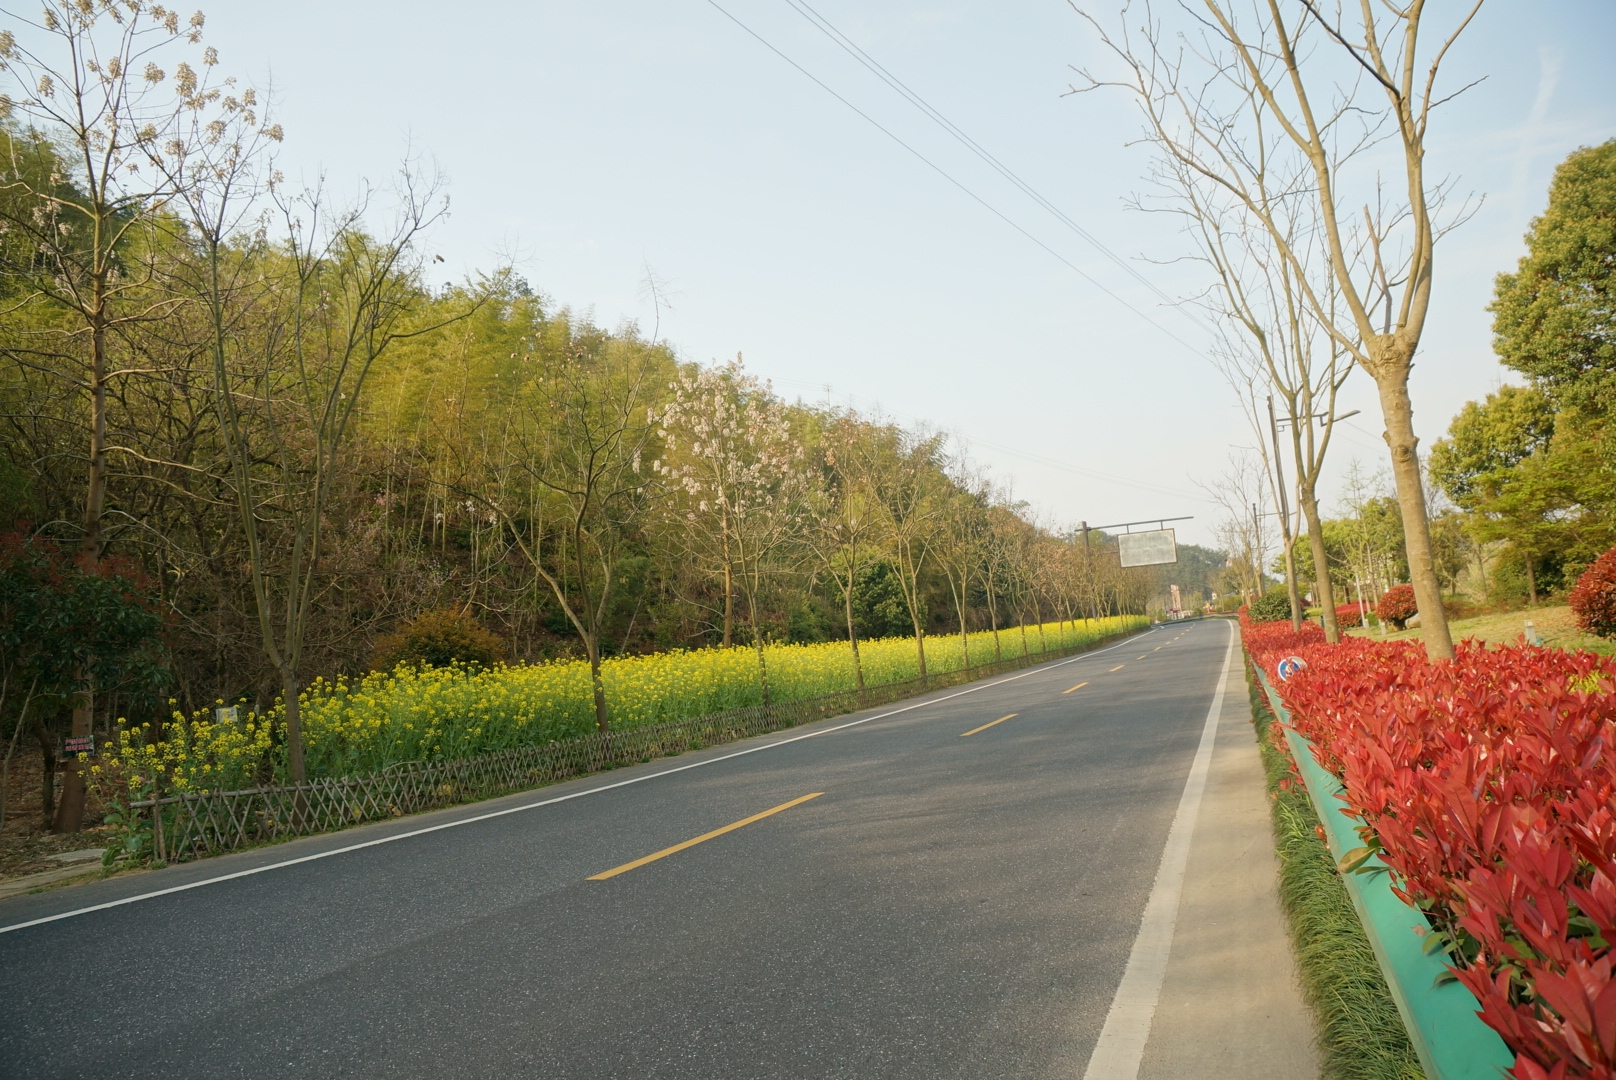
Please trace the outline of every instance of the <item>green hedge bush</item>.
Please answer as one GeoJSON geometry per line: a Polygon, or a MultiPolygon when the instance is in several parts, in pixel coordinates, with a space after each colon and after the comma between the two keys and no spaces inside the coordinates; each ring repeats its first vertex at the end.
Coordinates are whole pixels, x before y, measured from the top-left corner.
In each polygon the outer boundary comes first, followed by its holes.
{"type": "Polygon", "coordinates": [[[1283,590],[1274,590],[1267,593],[1249,606],[1248,617],[1253,622],[1271,622],[1284,620],[1288,621],[1291,617],[1291,609],[1288,593],[1283,590]]]}

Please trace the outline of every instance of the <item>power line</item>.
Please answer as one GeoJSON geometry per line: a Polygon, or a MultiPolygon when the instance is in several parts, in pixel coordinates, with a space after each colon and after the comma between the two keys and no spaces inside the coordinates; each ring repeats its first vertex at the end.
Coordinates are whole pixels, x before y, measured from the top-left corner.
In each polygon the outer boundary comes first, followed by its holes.
{"type": "Polygon", "coordinates": [[[1127,260],[1119,255],[1048,199],[868,54],[804,0],[784,0],[827,37],[918,109],[946,132],[1118,267],[1172,308],[1204,330],[1210,329],[1197,317],[1160,289],[1127,260]]]}
{"type": "Polygon", "coordinates": [[[714,0],[706,0],[712,7],[761,44],[889,138],[966,195],[1131,312],[1195,354],[1206,357],[1202,350],[1186,341],[1128,302],[1053,248],[1013,220],[949,173],[783,52],[714,0]]]}
{"type": "MultiPolygon", "coordinates": [[[[1084,228],[878,62],[805,0],[784,0],[792,8],[845,51],[1028,196],[1157,297],[1203,330],[1210,329],[1196,316],[1170,297],[1127,261],[1084,228]]],[[[984,206],[1050,253],[1054,252],[957,181],[784,54],[719,5],[709,0],[714,7],[783,59],[984,206]]],[[[1102,291],[1203,358],[1208,358],[1202,350],[1190,345],[1130,305],[1087,274],[1055,254],[1102,291]]],[[[1372,440],[1377,437],[1356,425],[1349,425],[1372,440]]],[[[1379,449],[1373,442],[1361,447],[1379,449]]]]}
{"type": "MultiPolygon", "coordinates": [[[[785,0],[794,10],[1006,179],[1168,305],[1204,331],[1207,326],[1079,224],[855,44],[804,0],[785,0]]],[[[1199,357],[1210,360],[1209,356],[1127,301],[1015,221],[763,37],[715,0],[706,0],[720,14],[985,209],[1072,270],[1117,303],[1199,357]]],[[[1094,470],[978,439],[966,440],[1040,464],[1069,471],[1089,478],[1183,497],[1188,493],[1094,470]]],[[[1361,434],[1370,434],[1353,425],[1361,434]]]]}

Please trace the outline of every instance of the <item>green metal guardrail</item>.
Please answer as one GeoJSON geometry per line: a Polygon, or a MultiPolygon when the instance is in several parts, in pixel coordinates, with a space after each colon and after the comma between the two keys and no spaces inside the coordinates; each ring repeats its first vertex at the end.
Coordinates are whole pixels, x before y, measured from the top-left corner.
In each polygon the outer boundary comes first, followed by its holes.
{"type": "MultiPolygon", "coordinates": [[[[1496,1033],[1479,1019],[1477,1000],[1462,984],[1445,977],[1448,969],[1440,954],[1424,950],[1431,926],[1423,913],[1403,902],[1391,890],[1389,870],[1377,856],[1363,864],[1367,871],[1343,874],[1344,882],[1429,1080],[1497,1080],[1514,1062],[1514,1056],[1496,1033]]],[[[1330,853],[1338,861],[1348,852],[1363,846],[1351,820],[1341,813],[1341,782],[1317,763],[1309,741],[1288,726],[1283,729],[1315,809],[1325,829],[1330,853]]],[[[1289,712],[1260,667],[1253,665],[1275,715],[1289,725],[1289,712]]]]}

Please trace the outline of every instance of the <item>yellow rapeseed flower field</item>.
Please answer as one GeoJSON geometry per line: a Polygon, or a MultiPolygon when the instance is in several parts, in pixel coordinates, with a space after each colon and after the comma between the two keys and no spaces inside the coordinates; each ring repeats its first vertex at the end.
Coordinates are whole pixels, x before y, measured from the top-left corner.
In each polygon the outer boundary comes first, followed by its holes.
{"type": "MultiPolygon", "coordinates": [[[[399,668],[350,680],[315,680],[298,699],[310,778],[372,773],[404,762],[451,759],[576,737],[595,729],[588,665],[582,660],[484,668],[399,668]]],[[[156,776],[177,791],[229,790],[284,780],[284,702],[267,712],[219,722],[211,709],[188,716],[176,711],[158,739],[149,725],[124,730],[103,764],[133,790],[149,790],[156,776]]],[[[688,718],[761,703],[762,688],[757,650],[743,646],[612,658],[603,663],[603,680],[613,726],[635,727],[688,718]]],[[[763,652],[773,701],[786,702],[857,688],[852,653],[846,642],[768,645],[763,652]]],[[[1145,617],[1125,616],[1003,630],[998,636],[998,651],[1006,657],[1075,647],[1147,624],[1145,617]]],[[[859,643],[866,686],[915,679],[919,667],[913,638],[888,638],[859,643]]],[[[928,671],[945,673],[965,667],[963,641],[957,635],[926,638],[928,671]]],[[[996,659],[995,634],[980,631],[969,637],[970,662],[976,666],[996,659]]]]}

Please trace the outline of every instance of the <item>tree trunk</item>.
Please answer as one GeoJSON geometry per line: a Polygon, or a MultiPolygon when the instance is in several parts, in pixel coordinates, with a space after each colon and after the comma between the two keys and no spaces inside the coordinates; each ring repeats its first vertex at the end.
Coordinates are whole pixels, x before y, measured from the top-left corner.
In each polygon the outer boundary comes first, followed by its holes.
{"type": "Polygon", "coordinates": [[[848,589],[844,590],[844,604],[847,627],[855,670],[857,688],[862,693],[865,686],[852,607],[852,599],[853,591],[850,578],[850,584],[848,589]]]}
{"type": "Polygon", "coordinates": [[[3,830],[9,804],[9,782],[11,762],[24,724],[26,720],[27,705],[26,702],[9,741],[2,771],[0,769],[0,834],[3,830]]]}
{"type": "Polygon", "coordinates": [[[960,632],[962,648],[962,663],[967,670],[970,666],[969,651],[969,634],[966,619],[965,608],[961,605],[959,618],[960,624],[960,632]]]}
{"type": "Polygon", "coordinates": [[[724,598],[722,636],[722,647],[727,648],[732,647],[733,639],[732,635],[733,623],[733,575],[731,567],[726,560],[724,571],[724,598]]]}
{"type": "Polygon", "coordinates": [[[1535,580],[1535,573],[1532,557],[1528,554],[1524,559],[1525,570],[1528,587],[1528,598],[1529,606],[1535,608],[1539,602],[1535,580]]]}
{"type": "Polygon", "coordinates": [[[761,636],[758,625],[754,589],[748,589],[748,615],[754,648],[757,654],[763,707],[767,710],[771,704],[771,696],[765,652],[765,644],[761,636]]]}
{"type": "MultiPolygon", "coordinates": [[[[88,570],[100,561],[102,548],[102,516],[106,487],[106,387],[107,377],[106,344],[106,276],[104,272],[94,276],[92,308],[90,319],[91,367],[89,384],[90,440],[86,496],[80,557],[88,570]]],[[[81,829],[86,798],[85,780],[76,754],[65,758],[62,797],[51,818],[54,833],[74,833],[81,829]]],[[[94,690],[88,671],[81,668],[75,673],[79,685],[72,714],[71,737],[78,738],[91,735],[93,730],[94,690]]]]}
{"type": "MultiPolygon", "coordinates": [[[[59,834],[76,833],[82,828],[86,797],[85,778],[77,754],[68,754],[62,760],[63,783],[61,797],[57,804],[52,824],[52,831],[59,834]]],[[[76,694],[70,730],[71,738],[81,738],[93,734],[93,688],[87,684],[76,694]]]]}
{"type": "Polygon", "coordinates": [[[724,560],[723,577],[724,600],[722,638],[722,647],[731,648],[733,641],[733,616],[734,602],[733,561],[731,553],[729,522],[727,504],[721,515],[721,528],[723,532],[722,552],[724,560]]]}
{"type": "Polygon", "coordinates": [[[107,378],[106,343],[106,281],[104,272],[95,276],[93,283],[94,295],[90,320],[91,368],[89,388],[90,420],[90,440],[83,536],[81,540],[81,553],[92,563],[100,559],[102,544],[102,515],[106,486],[106,382],[107,378]]]}
{"type": "Polygon", "coordinates": [[[292,784],[299,785],[306,782],[306,768],[301,728],[300,705],[300,687],[296,673],[288,670],[282,670],[282,693],[285,706],[285,720],[289,778],[292,784]]]}
{"type": "MultiPolygon", "coordinates": [[[[285,720],[289,778],[295,789],[292,808],[292,825],[294,830],[301,829],[310,818],[306,793],[301,788],[307,778],[301,727],[300,700],[300,685],[295,671],[282,667],[282,693],[285,706],[285,720]]],[[[158,807],[153,807],[154,842],[160,846],[161,815],[158,807]]]]}
{"type": "Polygon", "coordinates": [[[598,731],[605,733],[609,728],[609,720],[597,639],[592,635],[584,641],[590,666],[592,690],[598,731]]]}
{"type": "Polygon", "coordinates": [[[1002,661],[1002,649],[995,603],[993,603],[990,590],[989,605],[991,626],[994,638],[995,654],[995,662],[1002,661]]]}
{"type": "Polygon", "coordinates": [[[924,632],[920,612],[921,599],[919,581],[919,573],[924,560],[924,553],[920,560],[912,562],[906,557],[910,553],[908,549],[901,549],[897,569],[906,604],[910,612],[916,641],[919,677],[925,679],[928,675],[924,647],[924,632]]]}
{"type": "Polygon", "coordinates": [[[955,601],[962,648],[962,664],[965,669],[970,667],[965,597],[968,587],[968,579],[962,575],[958,588],[950,572],[948,576],[950,590],[955,601]]]}
{"type": "Polygon", "coordinates": [[[1315,594],[1322,611],[1322,621],[1328,643],[1340,643],[1340,632],[1336,617],[1332,583],[1329,574],[1316,494],[1312,485],[1303,484],[1299,495],[1308,529],[1309,540],[1315,567],[1315,594]]]}
{"type": "Polygon", "coordinates": [[[42,720],[36,717],[34,725],[35,733],[42,753],[41,820],[48,825],[53,821],[55,806],[55,782],[57,759],[46,728],[42,720]]]}
{"type": "Polygon", "coordinates": [[[1288,596],[1290,604],[1293,632],[1299,633],[1303,619],[1303,608],[1295,565],[1294,538],[1286,536],[1285,541],[1285,564],[1288,596]]]}
{"type": "MultiPolygon", "coordinates": [[[[1430,660],[1451,660],[1454,652],[1433,559],[1427,511],[1412,420],[1412,406],[1406,383],[1407,361],[1390,365],[1399,370],[1375,375],[1386,429],[1385,435],[1391,454],[1394,478],[1404,531],[1411,581],[1421,619],[1420,631],[1430,660]]],[[[1386,359],[1376,358],[1381,365],[1388,364],[1386,359]]]]}
{"type": "Polygon", "coordinates": [[[771,706],[771,695],[765,651],[765,643],[756,634],[754,629],[754,642],[758,660],[762,698],[762,704],[766,710],[771,706]]]}

